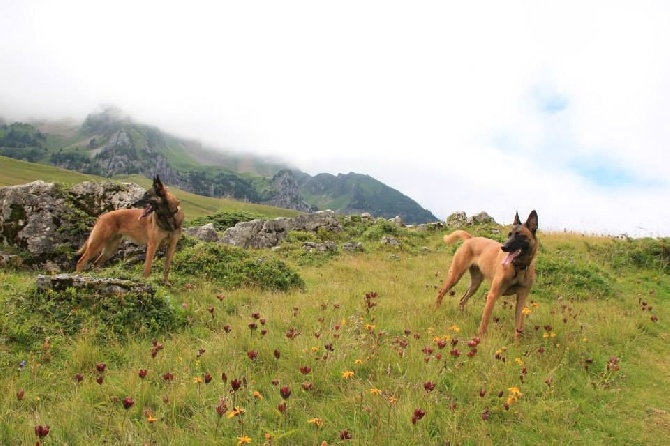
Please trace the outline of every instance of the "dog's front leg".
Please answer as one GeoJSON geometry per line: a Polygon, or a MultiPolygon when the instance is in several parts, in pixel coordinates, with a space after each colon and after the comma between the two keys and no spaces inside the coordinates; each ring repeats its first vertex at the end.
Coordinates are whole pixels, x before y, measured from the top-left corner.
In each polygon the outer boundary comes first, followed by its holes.
{"type": "Polygon", "coordinates": [[[145,260],[144,271],[143,275],[145,279],[149,278],[151,271],[152,261],[156,251],[158,244],[155,240],[150,240],[147,244],[146,256],[145,260]]]}
{"type": "Polygon", "coordinates": [[[482,318],[479,329],[479,335],[482,336],[486,334],[487,329],[489,320],[491,315],[496,301],[501,294],[501,283],[494,280],[492,284],[491,288],[486,297],[486,302],[482,316],[482,318]]]}
{"type": "Polygon", "coordinates": [[[520,338],[523,332],[523,309],[525,308],[528,295],[528,291],[524,290],[520,290],[517,294],[517,299],[515,313],[515,341],[517,344],[520,342],[520,338]]]}
{"type": "Polygon", "coordinates": [[[173,234],[170,239],[166,252],[166,255],[164,269],[164,282],[167,287],[172,286],[168,279],[172,260],[175,252],[177,243],[180,237],[180,233],[176,234],[173,234]]]}

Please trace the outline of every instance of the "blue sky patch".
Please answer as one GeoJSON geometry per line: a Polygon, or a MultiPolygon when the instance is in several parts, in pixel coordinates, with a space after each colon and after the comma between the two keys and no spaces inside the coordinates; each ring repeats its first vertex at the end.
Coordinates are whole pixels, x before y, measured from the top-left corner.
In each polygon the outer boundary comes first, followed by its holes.
{"type": "Polygon", "coordinates": [[[639,179],[634,173],[623,168],[610,160],[604,159],[577,159],[570,163],[570,168],[580,176],[600,186],[611,188],[616,188],[634,186],[651,186],[653,182],[639,179]]]}

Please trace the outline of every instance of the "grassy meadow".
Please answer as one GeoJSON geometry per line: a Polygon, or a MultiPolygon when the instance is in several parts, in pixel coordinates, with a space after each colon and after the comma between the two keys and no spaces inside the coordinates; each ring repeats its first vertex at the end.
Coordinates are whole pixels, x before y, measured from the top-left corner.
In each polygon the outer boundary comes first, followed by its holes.
{"type": "MultiPolygon", "coordinates": [[[[484,303],[485,285],[460,312],[456,302],[468,286],[465,277],[437,311],[433,304],[455,248],[442,244],[443,231],[419,231],[383,223],[346,222],[344,233],[291,234],[279,249],[250,251],[198,242],[185,236],[173,263],[172,288],[161,285],[162,259],[154,262],[151,280],[156,296],[87,296],[71,291],[39,293],[34,286],[39,271],[0,270],[0,444],[5,445],[429,445],[567,444],[600,445],[665,445],[670,437],[670,356],[669,351],[670,287],[668,239],[619,240],[575,234],[539,233],[538,277],[525,312],[525,333],[519,345],[514,345],[514,301],[510,298],[499,298],[486,338],[475,337],[484,303]],[[303,241],[337,241],[337,253],[304,250],[303,241]],[[351,252],[341,249],[343,242],[360,241],[364,250],[351,252]],[[397,238],[399,246],[379,243],[384,235],[397,238]]],[[[203,218],[221,210],[278,216],[277,209],[194,196],[177,191],[189,218],[203,218]]],[[[141,264],[117,263],[87,274],[141,280],[141,264]]],[[[40,172],[17,175],[7,168],[0,176],[1,185],[33,180],[40,172]]],[[[65,170],[44,180],[82,181],[65,170]]],[[[488,226],[473,231],[498,238],[488,226]]]]}

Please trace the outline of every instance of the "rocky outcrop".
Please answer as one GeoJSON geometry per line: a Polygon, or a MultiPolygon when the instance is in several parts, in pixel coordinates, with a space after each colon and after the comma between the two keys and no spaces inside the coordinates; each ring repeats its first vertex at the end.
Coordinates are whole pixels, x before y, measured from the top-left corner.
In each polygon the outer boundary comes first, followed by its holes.
{"type": "Polygon", "coordinates": [[[221,240],[222,242],[235,246],[247,248],[270,248],[278,245],[287,235],[291,231],[316,232],[320,230],[339,232],[343,230],[340,222],[333,212],[324,211],[311,214],[307,214],[292,218],[279,218],[268,220],[257,219],[252,221],[239,223],[225,231],[221,240]]]}
{"type": "Polygon", "coordinates": [[[497,224],[491,216],[485,212],[480,212],[472,216],[468,217],[465,212],[461,211],[459,212],[455,212],[447,217],[446,222],[447,226],[452,227],[459,227],[471,225],[490,224],[497,224]]]}
{"type": "Polygon", "coordinates": [[[48,260],[62,262],[72,256],[72,252],[83,243],[98,215],[109,210],[129,207],[143,195],[144,189],[134,183],[84,182],[67,189],[60,185],[39,181],[35,181],[27,184],[0,188],[0,243],[27,253],[23,261],[28,264],[42,263],[48,260]]]}
{"type": "Polygon", "coordinates": [[[195,238],[201,241],[210,242],[219,242],[219,237],[213,223],[209,223],[200,227],[184,228],[184,234],[195,238]]]}
{"type": "Polygon", "coordinates": [[[136,295],[140,294],[152,295],[156,292],[149,284],[142,282],[142,283],[130,280],[114,278],[98,278],[76,275],[78,274],[60,274],[56,275],[38,275],[36,282],[36,289],[44,291],[50,290],[59,291],[63,291],[69,288],[73,288],[79,291],[86,291],[97,295],[120,296],[118,295],[132,294],[136,295]]]}

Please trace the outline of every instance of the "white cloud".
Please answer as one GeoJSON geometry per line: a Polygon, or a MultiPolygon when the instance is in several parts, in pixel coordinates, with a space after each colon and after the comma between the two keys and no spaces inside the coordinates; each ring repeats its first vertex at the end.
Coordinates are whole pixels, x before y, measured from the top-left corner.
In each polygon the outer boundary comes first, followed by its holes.
{"type": "Polygon", "coordinates": [[[15,116],[84,116],[102,104],[112,103],[137,119],[225,148],[255,152],[291,160],[310,173],[355,171],[368,174],[405,193],[441,218],[456,210],[489,212],[500,221],[508,221],[517,209],[521,214],[537,207],[543,227],[607,233],[627,232],[640,235],[670,235],[670,220],[664,205],[668,195],[667,165],[670,59],[670,32],[665,21],[670,9],[663,1],[617,2],[501,2],[291,1],[97,2],[64,0],[58,2],[5,0],[0,18],[0,114],[15,116]],[[605,188],[572,169],[584,160],[599,160],[640,181],[605,188]]]}

